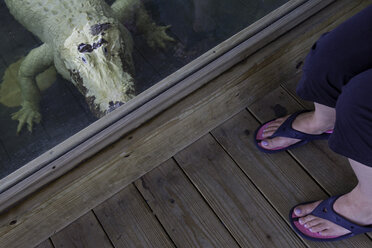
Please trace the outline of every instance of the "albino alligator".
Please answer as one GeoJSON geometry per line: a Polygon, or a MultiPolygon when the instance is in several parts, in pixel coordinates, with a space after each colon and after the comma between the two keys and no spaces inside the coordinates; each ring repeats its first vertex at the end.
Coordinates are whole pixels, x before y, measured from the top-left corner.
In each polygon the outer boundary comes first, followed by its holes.
{"type": "Polygon", "coordinates": [[[134,82],[133,78],[134,70],[132,58],[133,41],[129,32],[123,23],[129,19],[135,22],[138,30],[144,33],[148,44],[153,47],[157,46],[164,47],[166,42],[174,40],[165,33],[169,26],[158,26],[154,23],[146,12],[140,0],[117,0],[110,6],[106,4],[104,0],[4,0],[11,13],[19,22],[40,39],[44,44],[30,51],[20,66],[18,73],[18,81],[22,95],[21,110],[14,114],[12,118],[19,121],[17,132],[19,132],[26,123],[30,132],[34,122],[38,123],[42,119],[39,110],[40,92],[34,79],[37,75],[54,65],[58,73],[73,83],[86,98],[91,110],[96,116],[100,117],[126,102],[134,96],[134,82]]]}

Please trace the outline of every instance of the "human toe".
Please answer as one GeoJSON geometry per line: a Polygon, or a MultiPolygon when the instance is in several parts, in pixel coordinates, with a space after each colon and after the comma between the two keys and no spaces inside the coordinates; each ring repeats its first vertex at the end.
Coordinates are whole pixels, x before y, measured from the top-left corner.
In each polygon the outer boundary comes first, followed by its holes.
{"type": "Polygon", "coordinates": [[[273,135],[275,131],[276,130],[269,129],[265,129],[262,134],[263,139],[264,138],[267,138],[273,135]]]}
{"type": "Polygon", "coordinates": [[[264,147],[269,149],[273,147],[273,143],[272,139],[265,139],[261,141],[261,145],[264,147]]]}
{"type": "Polygon", "coordinates": [[[309,229],[310,232],[315,233],[323,232],[323,231],[327,230],[327,225],[323,223],[321,223],[319,224],[314,226],[310,228],[309,229]]]}
{"type": "Polygon", "coordinates": [[[261,145],[267,149],[274,149],[278,147],[282,147],[290,145],[292,143],[289,143],[288,139],[284,137],[276,137],[274,138],[267,138],[261,141],[261,145]]]}
{"type": "Polygon", "coordinates": [[[303,205],[298,206],[294,209],[294,213],[297,217],[301,217],[306,216],[312,212],[316,207],[317,206],[318,206],[321,201],[316,202],[303,205]]]}
{"type": "MultiPolygon", "coordinates": [[[[308,220],[304,221],[305,220],[300,221],[305,224],[303,224],[305,228],[311,228],[316,226],[322,223],[323,223],[322,219],[316,218],[312,216],[309,216],[308,220]]],[[[306,218],[302,218],[300,219],[304,219],[306,218]]]]}
{"type": "Polygon", "coordinates": [[[299,223],[303,225],[307,228],[311,227],[310,226],[310,222],[311,222],[315,219],[317,218],[312,215],[308,215],[300,218],[299,219],[299,223]]]}

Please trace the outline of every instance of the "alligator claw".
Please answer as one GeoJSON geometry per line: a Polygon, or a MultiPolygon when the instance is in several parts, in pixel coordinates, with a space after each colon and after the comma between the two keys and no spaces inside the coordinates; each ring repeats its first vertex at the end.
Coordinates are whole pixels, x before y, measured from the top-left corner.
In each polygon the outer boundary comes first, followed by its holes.
{"type": "Polygon", "coordinates": [[[17,129],[17,134],[19,134],[25,124],[27,124],[27,129],[28,127],[29,132],[32,132],[33,124],[34,122],[39,123],[40,123],[41,119],[41,115],[38,110],[34,107],[30,106],[30,104],[22,104],[22,109],[17,112],[12,114],[12,119],[14,120],[18,120],[19,122],[17,129]]]}
{"type": "Polygon", "coordinates": [[[154,30],[153,30],[147,34],[147,42],[150,47],[154,48],[159,47],[163,49],[167,48],[166,47],[166,42],[174,42],[175,40],[166,33],[167,29],[168,29],[172,26],[170,25],[166,26],[156,26],[154,30]]]}

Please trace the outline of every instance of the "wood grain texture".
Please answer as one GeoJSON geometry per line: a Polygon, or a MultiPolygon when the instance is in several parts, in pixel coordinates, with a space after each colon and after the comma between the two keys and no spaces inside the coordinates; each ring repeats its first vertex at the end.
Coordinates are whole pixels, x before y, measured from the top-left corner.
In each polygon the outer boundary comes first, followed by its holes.
{"type": "Polygon", "coordinates": [[[239,247],[234,240],[190,182],[178,167],[176,163],[171,159],[136,181],[136,185],[150,206],[155,215],[156,215],[177,247],[239,247]]]}
{"type": "Polygon", "coordinates": [[[90,247],[111,248],[113,247],[110,242],[93,213],[89,212],[59,232],[53,235],[51,238],[55,248],[70,248],[77,247],[75,248],[86,247],[90,247]]]}
{"type": "MultiPolygon", "coordinates": [[[[290,152],[299,162],[326,191],[331,195],[336,195],[348,192],[355,186],[357,182],[354,174],[346,159],[336,154],[328,148],[327,140],[318,140],[310,143],[306,145],[290,151],[290,152]]],[[[258,118],[261,123],[283,115],[274,112],[276,108],[285,109],[288,115],[302,108],[294,99],[290,98],[288,94],[283,89],[278,88],[247,108],[258,118]]]]}
{"type": "MultiPolygon", "coordinates": [[[[259,126],[259,122],[250,114],[245,110],[212,131],[212,134],[255,185],[281,215],[288,224],[288,213],[291,208],[299,203],[328,198],[327,194],[324,191],[314,180],[288,153],[284,152],[273,154],[264,154],[257,149],[253,141],[255,131],[259,126]]],[[[369,247],[372,243],[364,235],[353,239],[335,243],[316,243],[308,240],[304,240],[307,246],[316,248],[321,247],[369,247]]]]}
{"type": "Polygon", "coordinates": [[[207,135],[202,138],[175,156],[176,160],[200,192],[235,238],[241,247],[305,247],[305,246],[278,214],[233,161],[210,135],[207,135]]]}
{"type": "Polygon", "coordinates": [[[312,102],[303,100],[304,99],[299,98],[299,97],[296,93],[297,84],[301,78],[302,74],[302,71],[297,72],[294,77],[286,81],[281,84],[281,87],[289,93],[291,97],[295,99],[297,101],[306,109],[314,109],[314,105],[312,102]]]}
{"type": "Polygon", "coordinates": [[[142,247],[151,248],[162,247],[166,248],[174,246],[164,231],[162,227],[154,216],[141,196],[134,186],[131,183],[130,185],[114,196],[97,207],[93,210],[102,226],[115,247],[131,247],[136,248],[142,247]]]}
{"type": "MultiPolygon", "coordinates": [[[[178,152],[238,112],[245,107],[266,94],[293,75],[296,70],[296,65],[306,54],[305,50],[309,48],[314,40],[329,28],[330,23],[340,22],[359,10],[355,8],[365,1],[351,1],[342,0],[304,22],[268,46],[251,56],[241,63],[174,105],[129,134],[120,137],[119,141],[107,147],[91,158],[84,161],[75,169],[36,193],[0,216],[0,246],[30,244],[37,244],[63,228],[90,210],[114,195],[132,182],[171,157],[178,152]],[[38,228],[38,235],[29,235],[25,230],[31,228],[38,228]]],[[[130,122],[122,122],[112,127],[119,130],[124,124],[137,125],[130,122]]],[[[101,133],[101,138],[105,137],[105,133],[101,133]]],[[[90,142],[100,141],[94,138],[90,142]]],[[[48,169],[51,174],[54,167],[48,169]]],[[[175,92],[169,91],[170,96],[175,92]]],[[[73,152],[78,153],[79,149],[73,152]]]]}
{"type": "Polygon", "coordinates": [[[47,240],[38,245],[39,246],[33,247],[36,248],[54,248],[53,244],[51,243],[50,239],[47,239],[47,240]]]}

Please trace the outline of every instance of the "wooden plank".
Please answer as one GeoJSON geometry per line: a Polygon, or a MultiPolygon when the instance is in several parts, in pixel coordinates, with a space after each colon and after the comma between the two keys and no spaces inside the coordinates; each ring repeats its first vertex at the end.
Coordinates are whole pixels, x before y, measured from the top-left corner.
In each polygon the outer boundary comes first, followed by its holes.
{"type": "MultiPolygon", "coordinates": [[[[321,140],[312,142],[306,145],[290,152],[303,166],[322,187],[331,195],[336,195],[348,192],[356,185],[356,178],[347,160],[329,149],[326,140],[321,140]]],[[[302,108],[296,101],[289,97],[289,96],[283,89],[279,88],[248,107],[249,110],[258,118],[261,123],[283,115],[277,114],[273,110],[276,106],[280,106],[280,108],[285,109],[288,114],[292,113],[302,108]]]]}
{"type": "Polygon", "coordinates": [[[214,211],[229,230],[241,247],[306,247],[285,222],[279,214],[272,207],[233,161],[210,135],[207,135],[202,138],[175,156],[176,160],[210,205],[214,211]]]}
{"type": "Polygon", "coordinates": [[[96,218],[92,212],[89,212],[59,232],[53,235],[51,239],[55,247],[55,248],[72,247],[94,247],[111,248],[113,247],[110,242],[108,238],[101,227],[96,218]]]}
{"type": "Polygon", "coordinates": [[[115,247],[150,247],[175,247],[164,231],[162,227],[154,216],[141,196],[134,186],[131,183],[130,185],[114,196],[97,207],[93,210],[102,226],[115,247]]]}
{"type": "MultiPolygon", "coordinates": [[[[354,7],[359,6],[360,2],[345,1],[336,2],[331,8],[316,15],[279,39],[263,49],[221,76],[149,121],[131,133],[120,137],[119,141],[112,145],[107,147],[93,157],[82,162],[80,166],[49,185],[7,211],[2,213],[0,217],[0,246],[30,244],[36,244],[47,238],[53,233],[61,229],[88,211],[114,195],[136,179],[157,166],[251,103],[262,96],[285,80],[294,73],[296,63],[306,55],[302,51],[312,46],[312,41],[336,22],[341,22],[360,9],[354,7]],[[27,235],[27,230],[33,227],[38,229],[37,235],[27,235]]],[[[130,127],[132,122],[123,122],[130,127]]],[[[113,126],[118,129],[124,125],[113,126]]],[[[89,141],[94,144],[96,139],[89,141]]],[[[74,153],[82,152],[75,149],[74,153]]],[[[1,209],[5,209],[3,204],[1,209]]]]}
{"type": "Polygon", "coordinates": [[[170,159],[160,166],[144,176],[135,182],[136,185],[163,226],[177,247],[238,247],[235,241],[193,186],[182,172],[174,161],[170,159]]]}
{"type": "Polygon", "coordinates": [[[0,202],[5,202],[9,205],[14,203],[47,183],[62,175],[106,146],[117,140],[120,136],[133,130],[192,92],[201,87],[209,81],[222,73],[241,60],[254,52],[298,24],[304,19],[334,0],[314,1],[310,4],[306,4],[302,9],[306,14],[299,11],[291,13],[291,17],[278,21],[283,16],[302,4],[306,0],[293,0],[267,17],[252,25],[208,52],[192,63],[182,68],[153,87],[142,93],[133,100],[128,102],[119,109],[107,115],[72,137],[24,166],[19,170],[0,181],[0,193],[1,193],[16,185],[9,193],[13,196],[21,191],[23,195],[15,197],[13,201],[3,194],[0,195],[0,202]],[[245,39],[252,38],[260,31],[272,24],[274,21],[278,22],[275,26],[266,30],[266,35],[252,39],[256,47],[252,46],[252,40],[229,54],[225,54],[229,49],[242,43],[245,39]],[[252,47],[240,56],[235,56],[241,49],[252,47]],[[96,134],[105,129],[105,135],[96,134]],[[271,35],[272,30],[277,31],[277,35],[271,35]],[[24,178],[28,178],[26,182],[21,182],[24,178]],[[302,20],[295,20],[299,15],[302,20]],[[76,151],[68,151],[74,147],[76,151]],[[207,64],[208,68],[201,70],[207,64]],[[278,25],[285,29],[278,29],[278,25]],[[30,176],[37,171],[37,175],[30,176]],[[126,124],[129,120],[131,125],[126,124]],[[220,60],[215,60],[221,56],[220,60]],[[225,62],[231,60],[229,64],[225,62]]]}
{"type": "Polygon", "coordinates": [[[39,246],[33,247],[36,248],[54,248],[54,247],[51,242],[50,239],[47,239],[47,240],[38,245],[39,246]]]}
{"type": "MultiPolygon", "coordinates": [[[[259,125],[258,121],[245,110],[212,131],[212,134],[255,185],[265,196],[272,205],[282,216],[288,223],[288,211],[295,205],[301,202],[306,202],[312,200],[326,199],[327,195],[323,190],[295,160],[286,152],[274,154],[264,154],[257,149],[253,142],[254,132],[259,125]]],[[[364,236],[360,236],[356,238],[334,243],[321,243],[304,240],[307,246],[316,248],[319,247],[369,247],[372,243],[364,236]]]]}
{"type": "Polygon", "coordinates": [[[288,92],[291,96],[293,98],[297,101],[306,109],[314,109],[314,104],[311,102],[303,100],[297,96],[296,92],[296,88],[298,83],[301,78],[302,72],[298,72],[300,73],[296,73],[296,74],[293,78],[286,81],[281,84],[282,88],[288,92]]]}

